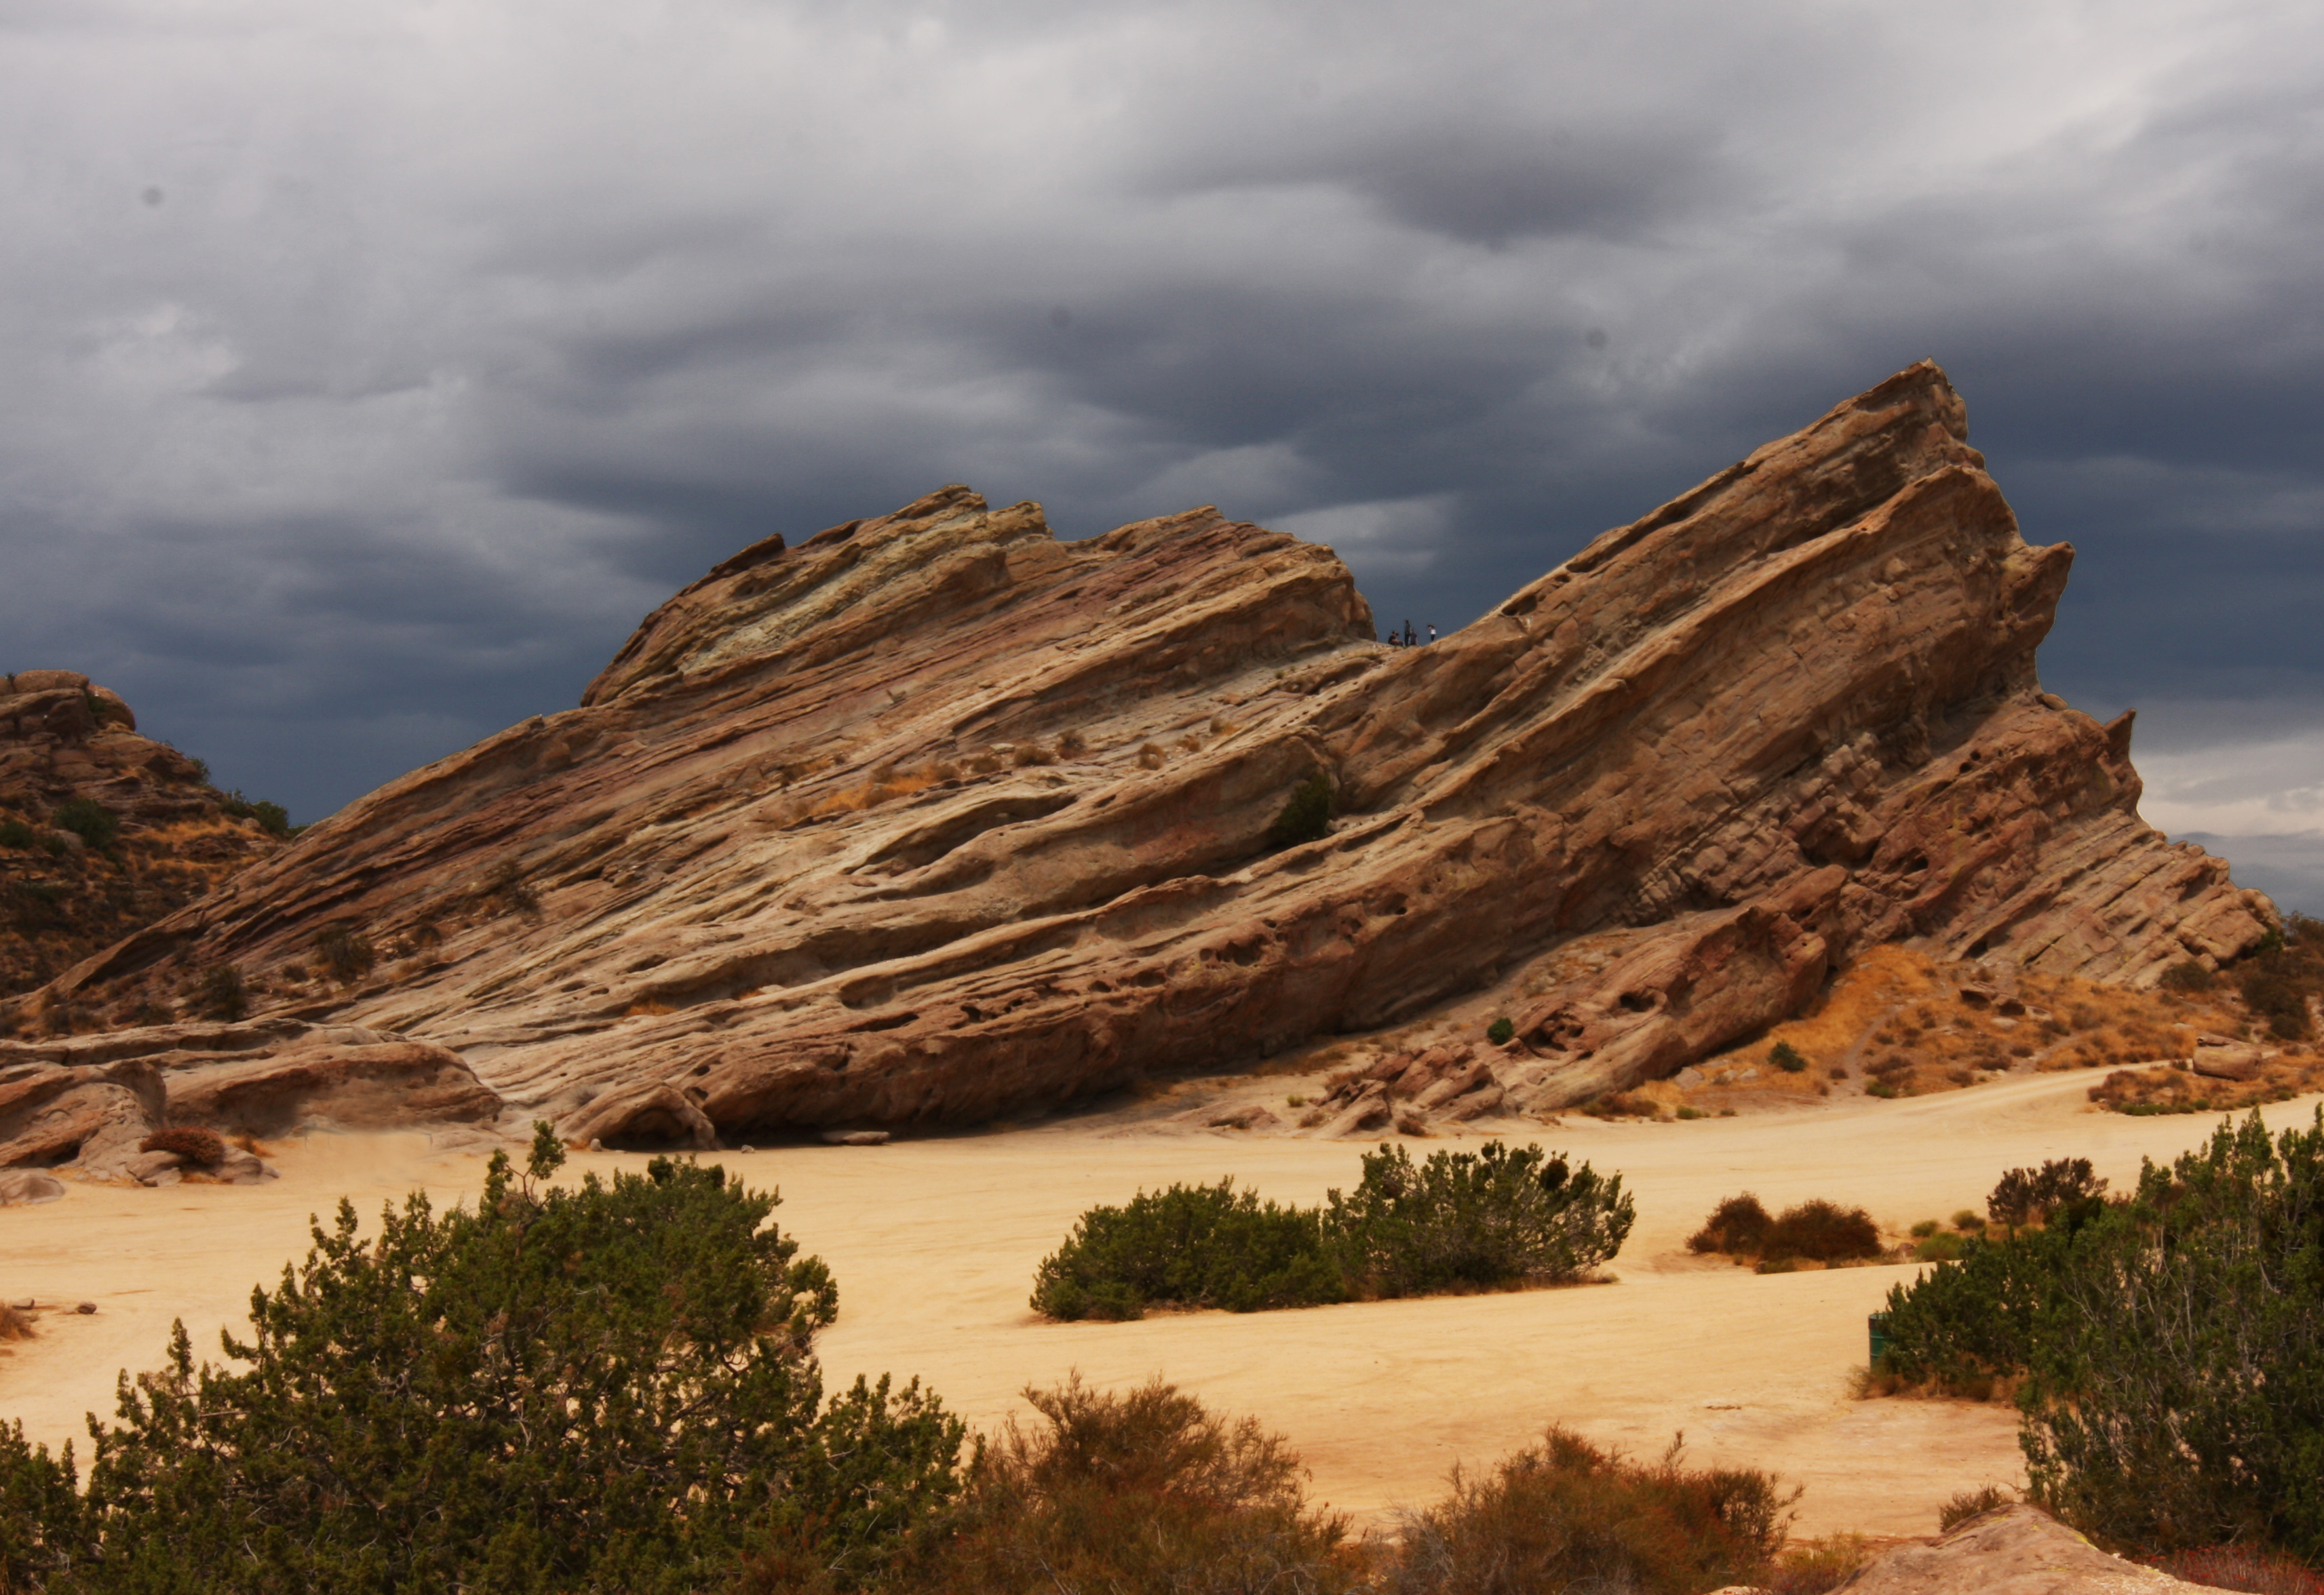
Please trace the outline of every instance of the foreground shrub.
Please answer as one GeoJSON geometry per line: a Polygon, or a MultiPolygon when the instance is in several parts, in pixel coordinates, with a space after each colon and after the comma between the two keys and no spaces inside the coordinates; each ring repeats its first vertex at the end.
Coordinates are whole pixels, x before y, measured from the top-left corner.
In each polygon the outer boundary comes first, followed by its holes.
{"type": "Polygon", "coordinates": [[[1940,1533],[1948,1533],[1963,1523],[2012,1503],[2019,1498],[1997,1485],[1988,1483],[1974,1490],[1960,1492],[1940,1506],[1938,1513],[1940,1533]]]}
{"type": "MultiPolygon", "coordinates": [[[[276,1291],[253,1294],[254,1340],[225,1341],[228,1366],[196,1365],[180,1324],[161,1372],[121,1380],[118,1427],[97,1426],[86,1496],[73,1497],[74,1465],[0,1434],[0,1585],[48,1590],[673,1591],[720,1587],[758,1544],[785,1537],[811,1548],[830,1588],[858,1587],[956,1492],[963,1428],[918,1388],[855,1387],[825,1405],[810,1343],[837,1306],[829,1271],[765,1222],[776,1201],[727,1183],[721,1170],[665,1160],[574,1190],[538,1189],[495,1154],[478,1207],[438,1213],[416,1192],[365,1241],[348,1203],[276,1291]]],[[[543,1124],[528,1166],[545,1178],[564,1155],[543,1124]]]]}
{"type": "Polygon", "coordinates": [[[376,963],[376,952],[369,938],[349,925],[334,925],[317,933],[312,945],[324,969],[343,985],[355,985],[372,972],[376,963]]]}
{"type": "Polygon", "coordinates": [[[2084,1200],[2058,1210],[2046,1228],[1965,1242],[1962,1258],[1890,1293],[1889,1358],[1900,1371],[2024,1373],[2019,1399],[2033,1498],[2093,1538],[2119,1548],[2153,1552],[2230,1542],[2274,1544],[2302,1558],[2324,1557],[2324,1112],[2310,1128],[2271,1138],[2256,1112],[2240,1127],[2222,1122],[2209,1144],[2164,1168],[2148,1163],[2127,1201],[2084,1200]]]}
{"type": "Polygon", "coordinates": [[[1229,1177],[1214,1186],[1174,1185],[1163,1192],[1140,1193],[1123,1207],[1094,1207],[1084,1214],[1061,1249],[1040,1263],[1030,1304],[1038,1311],[1062,1320],[1139,1318],[1149,1305],[1222,1308],[1238,1313],[1346,1300],[1347,1292],[1323,1246],[1319,1212],[1260,1202],[1254,1191],[1235,1189],[1229,1177]]]}
{"type": "MultiPolygon", "coordinates": [[[[1056,1389],[1025,1391],[1040,1421],[1030,1432],[1012,1420],[982,1458],[947,1534],[918,1554],[887,1590],[964,1595],[1028,1591],[1280,1591],[1282,1595],[1334,1595],[1364,1588],[1362,1564],[1340,1517],[1307,1507],[1300,1464],[1283,1441],[1248,1418],[1231,1425],[1159,1378],[1124,1395],[1092,1392],[1075,1377],[1056,1389]]],[[[781,1589],[782,1584],[745,1581],[744,1590],[781,1589]]]]}
{"type": "Polygon", "coordinates": [[[1772,1476],[1751,1470],[1690,1470],[1682,1466],[1677,1443],[1655,1464],[1637,1463],[1553,1425],[1539,1446],[1518,1452],[1485,1479],[1471,1480],[1456,1471],[1450,1500],[1406,1518],[1401,1560],[1380,1585],[1392,1595],[1514,1595],[1519,1591],[1623,1590],[1646,1595],[1690,1595],[1723,1586],[1758,1583],[1782,1546],[1797,1492],[1784,1493],[1772,1476]]]}
{"type": "Polygon", "coordinates": [[[1362,1178],[1351,1195],[1332,1190],[1323,1211],[1276,1205],[1222,1179],[1216,1186],[1177,1186],[1085,1212],[1062,1247],[1039,1265],[1030,1305],[1054,1318],[1135,1319],[1155,1304],[1246,1311],[1379,1297],[1557,1283],[1575,1278],[1615,1256],[1631,1227],[1635,1210],[1618,1176],[1600,1176],[1585,1163],[1577,1171],[1535,1146],[1517,1150],[1490,1141],[1475,1153],[1440,1151],[1417,1166],[1402,1148],[1387,1146],[1362,1157],[1362,1178]]]}

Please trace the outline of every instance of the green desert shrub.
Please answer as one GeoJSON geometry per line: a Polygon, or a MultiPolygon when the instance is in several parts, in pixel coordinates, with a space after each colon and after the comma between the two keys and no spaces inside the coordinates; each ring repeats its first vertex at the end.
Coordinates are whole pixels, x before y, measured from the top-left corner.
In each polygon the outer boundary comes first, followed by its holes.
{"type": "Polygon", "coordinates": [[[1351,1194],[1327,1194],[1324,1234],[1353,1295],[1387,1297],[1558,1283],[1575,1279],[1616,1256],[1631,1228],[1636,1211],[1618,1176],[1600,1176],[1585,1163],[1577,1168],[1534,1146],[1516,1149],[1492,1140],[1474,1153],[1440,1150],[1416,1166],[1402,1146],[1385,1145],[1362,1157],[1362,1177],[1351,1194]]]}
{"type": "Polygon", "coordinates": [[[1808,1067],[1808,1059],[1787,1041],[1778,1041],[1771,1047],[1768,1056],[1769,1063],[1781,1071],[1794,1074],[1803,1072],[1808,1067]]]}
{"type": "Polygon", "coordinates": [[[56,827],[75,834],[91,849],[101,850],[110,846],[117,839],[120,826],[118,817],[98,802],[88,798],[76,798],[66,802],[56,810],[52,817],[56,827]]]}
{"type": "Polygon", "coordinates": [[[1514,1038],[1516,1028],[1513,1021],[1505,1016],[1495,1019],[1488,1028],[1486,1036],[1489,1042],[1497,1046],[1506,1045],[1514,1038]]]}
{"type": "MultiPolygon", "coordinates": [[[[1288,1595],[1352,1595],[1368,1585],[1342,1518],[1307,1506],[1296,1455],[1250,1418],[1230,1424],[1159,1378],[1125,1394],[1092,1391],[1076,1376],[1056,1388],[1024,1392],[1039,1420],[1030,1430],[1011,1420],[980,1459],[960,1505],[945,1529],[881,1588],[897,1595],[1016,1595],[1025,1591],[1268,1591],[1288,1595]]],[[[744,1595],[797,1590],[762,1563],[739,1586],[744,1595]]]]}
{"type": "Polygon", "coordinates": [[[1323,1210],[1280,1206],[1224,1179],[1213,1186],[1178,1185],[1084,1212],[1065,1240],[1038,1269],[1030,1305],[1056,1319],[1135,1319],[1154,1305],[1249,1311],[1369,1298],[1557,1283],[1577,1277],[1615,1256],[1629,1231],[1635,1212],[1618,1176],[1604,1176],[1531,1147],[1516,1150],[1490,1141],[1475,1153],[1440,1151],[1417,1166],[1401,1147],[1386,1146],[1362,1157],[1362,1176],[1352,1194],[1332,1191],[1323,1210]]]}
{"type": "Polygon", "coordinates": [[[717,1169],[657,1158],[645,1171],[564,1189],[542,1185],[564,1154],[542,1124],[523,1179],[496,1153],[477,1206],[438,1212],[416,1192],[365,1238],[348,1203],[276,1289],[254,1292],[252,1340],[226,1337],[226,1365],[197,1364],[180,1324],[161,1371],[122,1380],[117,1424],[97,1427],[85,1494],[74,1495],[74,1464],[0,1430],[0,1588],[69,1591],[688,1591],[725,1587],[752,1553],[780,1542],[806,1548],[828,1589],[862,1588],[958,1493],[964,1428],[918,1388],[863,1383],[826,1402],[811,1344],[837,1307],[830,1273],[767,1222],[776,1198],[745,1191],[717,1169]]]}
{"type": "Polygon", "coordinates": [[[1675,1443],[1658,1462],[1641,1464],[1553,1425],[1540,1444],[1519,1452],[1480,1479],[1455,1473],[1451,1498],[1434,1507],[1406,1515],[1398,1561],[1379,1585],[1386,1595],[1511,1595],[1532,1591],[1636,1591],[1639,1595],[1689,1595],[1720,1587],[1759,1583],[1783,1546],[1797,1491],[1785,1492],[1773,1476],[1749,1469],[1686,1469],[1675,1443]]]}
{"type": "Polygon", "coordinates": [[[272,801],[248,799],[238,790],[221,794],[219,807],[222,812],[231,817],[251,819],[271,835],[285,839],[293,835],[296,830],[290,823],[287,808],[272,801]]]}
{"type": "Polygon", "coordinates": [[[218,1021],[232,1022],[241,1020],[248,1011],[248,993],[240,967],[231,963],[213,965],[203,973],[194,985],[192,995],[197,1011],[204,1017],[218,1021]]]}
{"type": "Polygon", "coordinates": [[[1317,840],[1328,833],[1333,803],[1333,790],[1329,778],[1319,771],[1296,788],[1269,828],[1267,840],[1271,847],[1286,847],[1317,840]]]}
{"type": "Polygon", "coordinates": [[[2018,1395],[2033,1498],[2104,1544],[2151,1552],[2236,1542],[2276,1544],[2303,1558],[2324,1557],[2324,1119],[2273,1139],[2256,1111],[2240,1126],[2223,1122],[2208,1143],[2165,1167],[2146,1164],[2135,1194],[2118,1201],[2088,1198],[2061,1206],[2043,1227],[1966,1240],[1961,1258],[1890,1292],[1888,1363],[1897,1375],[1946,1379],[1970,1371],[2024,1377],[2018,1395]]]}
{"type": "Polygon", "coordinates": [[[1345,1300],[1347,1293],[1323,1247],[1320,1212],[1267,1203],[1226,1177],[1213,1186],[1175,1185],[1163,1191],[1139,1194],[1123,1206],[1097,1206],[1084,1213],[1062,1247],[1039,1265],[1030,1305],[1054,1319],[1135,1320],[1153,1305],[1252,1311],[1345,1300]]]}
{"type": "Polygon", "coordinates": [[[2166,990],[2189,993],[2200,993],[2213,989],[2217,983],[2217,977],[2214,972],[2195,960],[2190,959],[2174,964],[2164,971],[2158,982],[2166,990]]]}
{"type": "Polygon", "coordinates": [[[20,818],[12,816],[0,822],[0,847],[22,850],[28,850],[37,845],[40,840],[40,833],[20,818]]]}

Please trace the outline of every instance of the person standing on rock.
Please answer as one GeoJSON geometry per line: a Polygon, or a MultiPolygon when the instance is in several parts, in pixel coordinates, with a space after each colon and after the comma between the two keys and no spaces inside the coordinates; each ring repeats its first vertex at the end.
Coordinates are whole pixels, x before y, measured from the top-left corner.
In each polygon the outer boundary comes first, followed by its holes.
{"type": "Polygon", "coordinates": [[[1434,623],[1430,623],[1427,628],[1427,641],[1433,645],[1437,640],[1437,629],[1434,623]]]}

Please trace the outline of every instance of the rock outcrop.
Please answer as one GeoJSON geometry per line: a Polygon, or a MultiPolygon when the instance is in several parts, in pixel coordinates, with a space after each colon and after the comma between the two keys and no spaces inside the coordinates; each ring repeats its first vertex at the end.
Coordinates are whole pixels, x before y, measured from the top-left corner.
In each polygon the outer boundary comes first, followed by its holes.
{"type": "Polygon", "coordinates": [[[2098,1550],[2088,1539],[2034,1507],[2018,1503],[1974,1517],[1925,1544],[1905,1544],[1881,1554],[1840,1587],[1850,1595],[2212,1595],[2212,1587],[2191,1583],[2098,1550]]]}
{"type": "Polygon", "coordinates": [[[318,1026],[280,1019],[244,1024],[189,1024],[143,1028],[0,1046],[0,1166],[71,1164],[97,1174],[130,1173],[142,1139],[166,1124],[189,1124],[257,1136],[277,1136],[305,1129],[368,1129],[489,1124],[499,1117],[504,1105],[458,1055],[445,1047],[348,1026],[318,1026]]]}
{"type": "MultiPolygon", "coordinates": [[[[75,671],[42,668],[0,677],[0,999],[33,989],[110,943],[185,906],[248,863],[280,852],[284,841],[261,817],[285,830],[280,812],[213,788],[199,761],[137,733],[135,715],[119,695],[75,671]]],[[[61,1023],[124,1022],[134,1013],[77,1012],[69,1004],[57,1017],[61,1023]]],[[[184,994],[158,992],[148,1003],[174,1002],[184,994]]]]}
{"type": "Polygon", "coordinates": [[[650,615],[573,711],[535,719],[381,788],[198,903],[88,959],[16,1007],[20,1024],[68,1006],[115,1009],[233,964],[262,1014],[359,1024],[451,1048],[508,1102],[600,1138],[752,1134],[959,1122],[1034,1111],[1161,1071],[1231,1068],[1315,1037],[1388,1027],[1498,979],[1524,992],[1514,1041],[1434,1107],[1489,1091],[1499,1111],[1540,1111],[1665,1074],[1794,1011],[1855,950],[1896,940],[1951,958],[2142,984],[2186,958],[2216,965],[2258,943],[2273,911],[2197,848],[2170,844],[2138,820],[2127,718],[2103,726],[2041,689],[2034,668],[2072,553],[2024,543],[1941,371],[1909,369],[1590,547],[1453,637],[1426,649],[1385,649],[1345,569],[1328,551],[1203,509],[1060,544],[1030,503],[996,510],[959,486],[789,548],[772,538],[729,559],[650,615]],[[1287,846],[1270,833],[1294,788],[1321,774],[1336,795],[1329,834],[1287,846]]]}

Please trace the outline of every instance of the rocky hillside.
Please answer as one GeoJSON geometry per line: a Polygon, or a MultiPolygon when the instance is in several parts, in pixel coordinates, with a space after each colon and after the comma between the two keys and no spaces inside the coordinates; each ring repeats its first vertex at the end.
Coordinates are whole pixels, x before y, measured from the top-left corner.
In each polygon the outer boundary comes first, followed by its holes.
{"type": "MultiPolygon", "coordinates": [[[[208,897],[76,966],[12,1008],[22,1029],[57,1031],[60,1013],[115,1015],[235,971],[256,1017],[291,1027],[337,1024],[450,1048],[507,1102],[613,1140],[954,1123],[1036,1110],[1162,1071],[1233,1068],[1320,1035],[1370,1032],[1495,981],[1532,993],[1491,1066],[1509,1110],[1540,1111],[1663,1075],[1798,1010],[1836,965],[1873,945],[2139,986],[2185,959],[2213,966],[2258,944],[2273,913],[2215,860],[2142,824],[2127,718],[2102,726],[2042,689],[2034,667],[2072,552],[2025,545],[1939,369],[1913,367],[1585,549],[1440,645],[1390,650],[1332,552],[1201,509],[1061,544],[1031,503],[995,510],[962,486],[788,547],[774,537],[730,558],[650,616],[572,711],[533,720],[378,790],[208,897]],[[1330,803],[1321,835],[1295,824],[1301,792],[1330,803]]],[[[112,1057],[194,1045],[160,1033],[106,1043],[112,1057]]]]}
{"type": "MultiPolygon", "coordinates": [[[[119,695],[73,671],[48,668],[0,677],[0,999],[32,990],[104,947],[187,905],[243,867],[281,851],[289,833],[281,810],[215,790],[198,761],[136,733],[134,715],[119,695]]],[[[55,1016],[60,1024],[123,1023],[169,1018],[174,994],[142,991],[136,1001],[112,1010],[68,1002],[55,1016]]]]}

